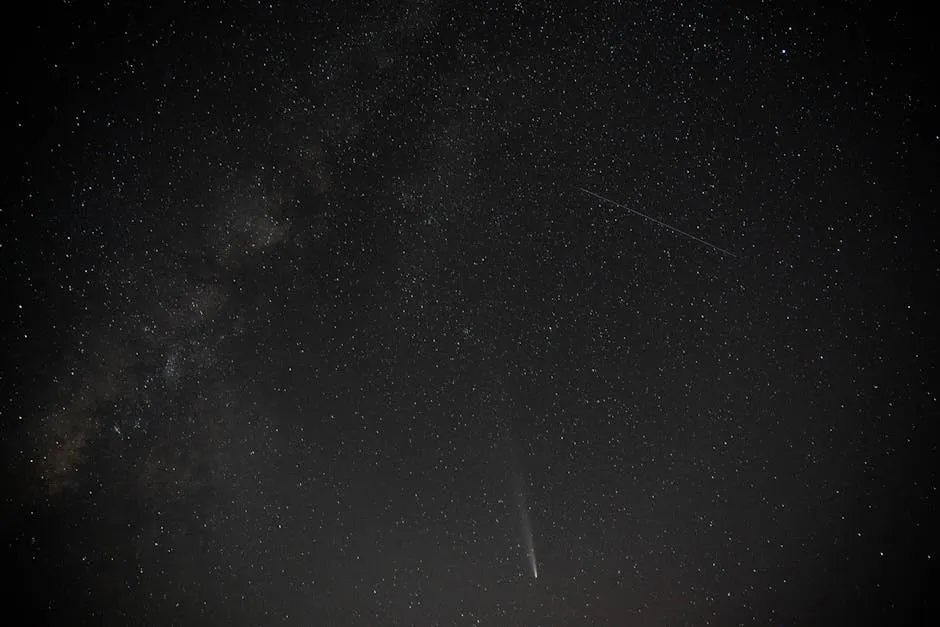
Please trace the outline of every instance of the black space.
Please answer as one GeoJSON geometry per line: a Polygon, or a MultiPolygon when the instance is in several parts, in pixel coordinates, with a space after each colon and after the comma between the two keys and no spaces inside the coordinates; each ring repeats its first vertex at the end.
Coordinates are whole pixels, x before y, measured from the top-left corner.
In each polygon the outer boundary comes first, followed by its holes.
{"type": "Polygon", "coordinates": [[[555,2],[427,2],[254,3],[30,3],[6,18],[0,268],[3,289],[0,385],[3,557],[8,615],[36,625],[916,625],[936,623],[937,414],[938,161],[937,50],[934,22],[899,3],[555,2]]]}

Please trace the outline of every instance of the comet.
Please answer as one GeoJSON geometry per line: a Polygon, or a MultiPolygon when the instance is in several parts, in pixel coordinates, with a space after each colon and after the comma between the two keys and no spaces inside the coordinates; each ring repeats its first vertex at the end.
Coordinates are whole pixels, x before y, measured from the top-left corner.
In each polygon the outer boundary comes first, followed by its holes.
{"type": "Polygon", "coordinates": [[[520,472],[514,469],[512,473],[512,481],[520,517],[520,523],[523,546],[531,575],[534,579],[538,579],[538,566],[533,532],[525,495],[524,482],[520,472]]]}
{"type": "Polygon", "coordinates": [[[533,536],[532,529],[529,519],[528,511],[526,507],[524,498],[523,496],[521,510],[521,521],[523,540],[528,561],[531,573],[534,579],[538,579],[538,567],[533,536]]]}

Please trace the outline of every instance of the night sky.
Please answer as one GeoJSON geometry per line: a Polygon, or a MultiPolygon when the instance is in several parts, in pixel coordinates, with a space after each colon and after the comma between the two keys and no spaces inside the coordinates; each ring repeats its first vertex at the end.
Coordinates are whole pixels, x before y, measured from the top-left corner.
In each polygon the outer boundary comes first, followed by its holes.
{"type": "Polygon", "coordinates": [[[928,624],[937,617],[937,373],[938,195],[940,112],[932,95],[939,51],[929,21],[900,5],[692,2],[427,2],[233,3],[128,8],[110,3],[36,3],[6,24],[0,245],[2,514],[5,612],[27,611],[26,625],[703,625],[928,624]]]}

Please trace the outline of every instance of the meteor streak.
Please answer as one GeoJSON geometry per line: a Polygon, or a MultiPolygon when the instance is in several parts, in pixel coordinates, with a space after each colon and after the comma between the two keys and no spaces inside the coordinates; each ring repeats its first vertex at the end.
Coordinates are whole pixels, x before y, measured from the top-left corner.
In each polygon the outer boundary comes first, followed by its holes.
{"type": "Polygon", "coordinates": [[[619,208],[635,214],[643,218],[681,235],[699,242],[708,246],[722,253],[732,257],[737,257],[734,253],[719,247],[696,236],[667,224],[650,216],[616,202],[584,188],[578,188],[582,191],[619,208]]]}

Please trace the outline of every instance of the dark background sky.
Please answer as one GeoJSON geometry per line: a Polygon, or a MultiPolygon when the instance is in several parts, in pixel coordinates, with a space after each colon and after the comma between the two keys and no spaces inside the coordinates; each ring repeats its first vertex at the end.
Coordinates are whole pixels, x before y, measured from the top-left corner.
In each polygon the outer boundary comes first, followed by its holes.
{"type": "Polygon", "coordinates": [[[455,3],[427,1],[150,7],[37,3],[6,24],[0,269],[3,285],[0,409],[2,418],[4,563],[17,581],[4,592],[36,624],[427,625],[926,624],[935,616],[937,472],[936,328],[938,119],[932,92],[938,49],[925,16],[888,6],[705,2],[455,3]],[[642,212],[736,254],[730,257],[645,220],[623,207],[642,212]],[[524,543],[523,521],[531,524],[539,578],[532,578],[524,543]],[[600,202],[582,187],[623,205],[600,202]]]}

